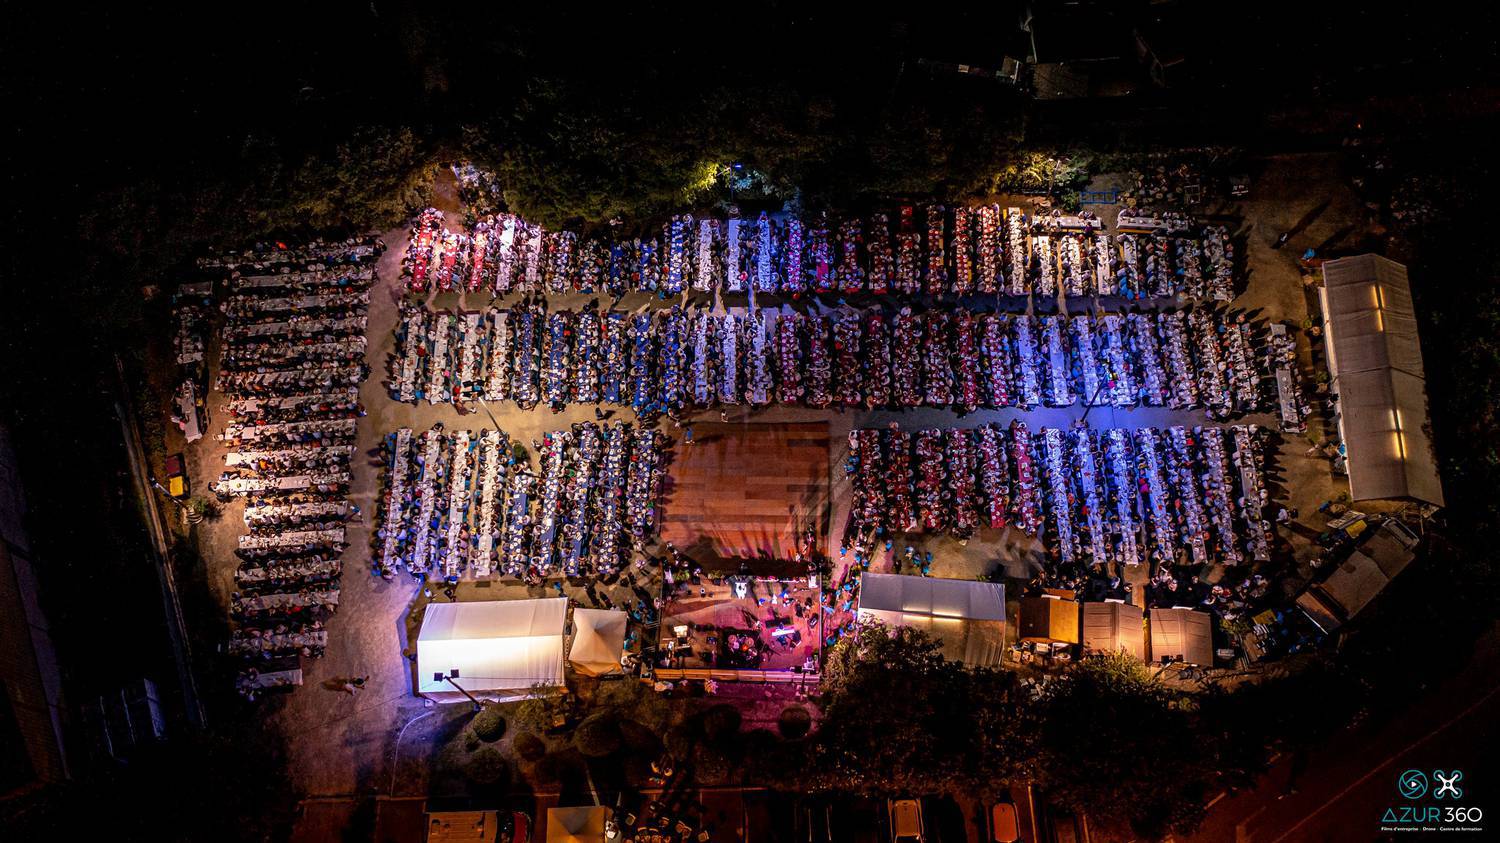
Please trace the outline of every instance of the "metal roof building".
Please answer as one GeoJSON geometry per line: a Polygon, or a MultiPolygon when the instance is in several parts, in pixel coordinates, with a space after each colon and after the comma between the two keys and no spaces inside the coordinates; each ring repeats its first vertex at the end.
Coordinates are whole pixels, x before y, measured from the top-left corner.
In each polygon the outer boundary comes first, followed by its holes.
{"type": "Polygon", "coordinates": [[[1339,432],[1345,447],[1352,500],[1409,499],[1443,506],[1444,498],[1427,428],[1428,416],[1424,368],[1406,267],[1372,253],[1329,261],[1323,265],[1325,283],[1320,293],[1331,382],[1340,402],[1339,432]]]}

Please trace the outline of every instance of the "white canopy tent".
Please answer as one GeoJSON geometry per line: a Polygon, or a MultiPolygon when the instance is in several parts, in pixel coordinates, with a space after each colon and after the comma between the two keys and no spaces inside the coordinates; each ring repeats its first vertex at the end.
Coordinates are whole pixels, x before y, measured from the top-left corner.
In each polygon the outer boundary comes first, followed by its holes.
{"type": "Polygon", "coordinates": [[[624,611],[577,608],[573,610],[574,632],[568,660],[577,672],[590,676],[599,676],[620,672],[628,619],[624,611]]]}
{"type": "Polygon", "coordinates": [[[560,598],[448,603],[432,603],[427,606],[417,641],[418,693],[443,703],[465,700],[462,692],[441,676],[452,676],[462,689],[477,697],[499,697],[508,692],[523,692],[538,684],[560,687],[563,683],[563,638],[568,600],[560,598]]]}
{"type": "Polygon", "coordinates": [[[860,620],[871,619],[892,626],[914,626],[922,629],[944,644],[945,656],[972,665],[992,666],[1000,663],[1004,649],[1005,603],[1003,584],[905,575],[866,573],[861,576],[858,616],[860,620]]]}
{"type": "Polygon", "coordinates": [[[1442,506],[1444,499],[1431,443],[1426,431],[1428,418],[1424,368],[1406,267],[1377,255],[1367,254],[1325,262],[1323,269],[1325,283],[1320,294],[1331,383],[1339,398],[1339,434],[1345,445],[1352,500],[1411,499],[1442,506]]]}

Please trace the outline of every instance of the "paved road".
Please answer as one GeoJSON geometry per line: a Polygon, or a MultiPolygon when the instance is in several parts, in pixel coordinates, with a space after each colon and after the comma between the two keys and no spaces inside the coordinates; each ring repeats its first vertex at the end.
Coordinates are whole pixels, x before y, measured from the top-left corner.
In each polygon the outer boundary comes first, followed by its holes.
{"type": "Polygon", "coordinates": [[[173,652],[185,714],[190,725],[195,728],[203,728],[207,719],[200,699],[193,670],[191,646],[171,562],[172,558],[157,491],[150,483],[148,462],[133,402],[123,396],[128,395],[123,365],[117,354],[114,359],[120,398],[115,405],[136,492],[145,509],[144,521],[152,543],[152,558],[157,574],[168,635],[173,652]]]}
{"type": "Polygon", "coordinates": [[[1220,798],[1211,809],[1207,823],[1190,841],[1235,841],[1239,843],[1300,843],[1304,841],[1364,841],[1386,839],[1492,839],[1500,824],[1500,777],[1492,758],[1500,745],[1500,637],[1500,630],[1479,641],[1472,661],[1460,675],[1443,684],[1399,716],[1375,727],[1336,734],[1314,752],[1296,782],[1296,793],[1286,794],[1293,759],[1282,758],[1254,791],[1220,798]],[[1479,808],[1485,813],[1485,833],[1462,835],[1382,834],[1381,820],[1388,807],[1460,805],[1479,808]],[[1396,786],[1397,775],[1407,770],[1446,770],[1463,769],[1463,800],[1439,802],[1430,799],[1414,802],[1400,798],[1396,786]]]}

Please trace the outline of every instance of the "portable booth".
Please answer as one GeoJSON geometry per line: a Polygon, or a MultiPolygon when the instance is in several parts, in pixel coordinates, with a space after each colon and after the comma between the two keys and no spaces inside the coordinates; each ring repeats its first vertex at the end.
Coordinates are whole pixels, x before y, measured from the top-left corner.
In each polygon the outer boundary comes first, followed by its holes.
{"type": "Polygon", "coordinates": [[[545,843],[604,843],[607,824],[610,812],[608,808],[601,806],[581,806],[577,807],[553,807],[547,809],[545,843]]]}
{"type": "Polygon", "coordinates": [[[1157,662],[1170,662],[1209,667],[1214,665],[1211,616],[1207,613],[1180,607],[1151,609],[1150,621],[1151,660],[1157,662]]]}
{"type": "Polygon", "coordinates": [[[1020,602],[1020,637],[1022,641],[1073,645],[1080,644],[1079,625],[1080,606],[1073,598],[1050,595],[1023,598],[1020,602]]]}
{"type": "Polygon", "coordinates": [[[1145,625],[1144,613],[1141,607],[1122,602],[1109,601],[1105,602],[1087,602],[1082,605],[1082,637],[1085,651],[1097,653],[1120,652],[1128,654],[1144,662],[1146,658],[1145,625]]]}

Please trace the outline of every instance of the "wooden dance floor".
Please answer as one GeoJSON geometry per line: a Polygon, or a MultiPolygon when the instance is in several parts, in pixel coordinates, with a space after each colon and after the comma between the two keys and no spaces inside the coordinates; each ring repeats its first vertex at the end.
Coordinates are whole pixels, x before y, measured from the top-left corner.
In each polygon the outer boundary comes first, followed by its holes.
{"type": "Polygon", "coordinates": [[[682,446],[680,437],[667,475],[666,498],[661,528],[662,537],[708,570],[736,569],[740,560],[791,560],[797,551],[797,536],[813,526],[819,551],[824,553],[829,515],[829,437],[827,423],[774,424],[694,423],[694,445],[682,446]]]}

